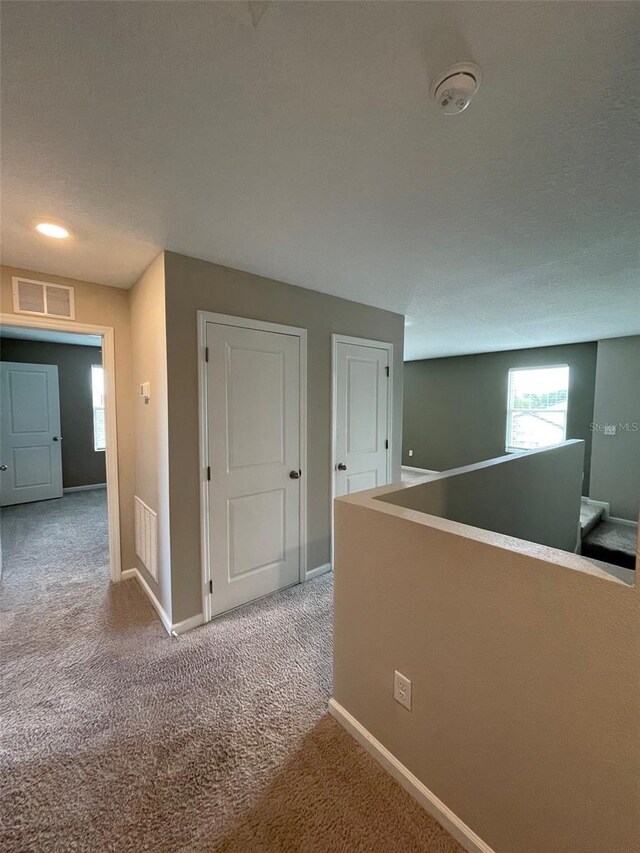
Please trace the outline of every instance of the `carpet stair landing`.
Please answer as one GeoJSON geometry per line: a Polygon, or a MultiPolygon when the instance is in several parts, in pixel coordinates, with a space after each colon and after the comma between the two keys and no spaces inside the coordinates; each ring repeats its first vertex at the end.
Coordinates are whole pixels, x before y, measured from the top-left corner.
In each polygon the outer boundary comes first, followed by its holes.
{"type": "Polygon", "coordinates": [[[626,524],[606,518],[608,519],[601,519],[583,535],[582,544],[582,552],[584,556],[632,570],[636,568],[636,554],[638,534],[638,524],[626,524]]]}
{"type": "Polygon", "coordinates": [[[584,539],[599,522],[604,517],[604,507],[584,502],[581,503],[580,516],[581,538],[584,539]]]}

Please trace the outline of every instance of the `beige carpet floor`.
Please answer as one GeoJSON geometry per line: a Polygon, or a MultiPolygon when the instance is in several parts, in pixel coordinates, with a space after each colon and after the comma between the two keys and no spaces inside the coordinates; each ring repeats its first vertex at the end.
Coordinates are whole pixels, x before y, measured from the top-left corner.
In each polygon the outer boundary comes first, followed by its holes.
{"type": "Polygon", "coordinates": [[[226,851],[230,853],[424,851],[451,853],[462,850],[325,712],[331,689],[332,577],[326,576],[258,602],[177,639],[168,638],[135,580],[108,586],[104,495],[79,493],[57,501],[2,510],[4,573],[1,607],[2,672],[0,777],[1,847],[3,851],[118,851],[226,851]]]}

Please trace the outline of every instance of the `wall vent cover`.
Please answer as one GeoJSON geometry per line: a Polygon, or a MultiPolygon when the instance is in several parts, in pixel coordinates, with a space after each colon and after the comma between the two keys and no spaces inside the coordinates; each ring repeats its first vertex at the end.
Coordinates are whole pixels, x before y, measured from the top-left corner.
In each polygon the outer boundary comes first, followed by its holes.
{"type": "Polygon", "coordinates": [[[138,497],[134,495],[135,549],[137,555],[154,580],[158,581],[157,568],[157,514],[152,510],[138,497]]]}
{"type": "Polygon", "coordinates": [[[75,311],[74,288],[69,286],[33,280],[17,277],[12,277],[14,313],[45,316],[68,319],[75,319],[75,311]]]}

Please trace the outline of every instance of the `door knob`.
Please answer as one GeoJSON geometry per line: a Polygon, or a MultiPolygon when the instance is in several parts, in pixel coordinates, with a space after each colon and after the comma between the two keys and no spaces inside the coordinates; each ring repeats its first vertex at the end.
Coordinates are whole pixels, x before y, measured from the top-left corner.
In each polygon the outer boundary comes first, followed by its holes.
{"type": "Polygon", "coordinates": [[[347,466],[343,463],[338,463],[337,468],[337,470],[341,471],[345,471],[347,470],[347,466]]]}
{"type": "Polygon", "coordinates": [[[53,436],[53,438],[52,440],[57,442],[62,440],[61,437],[57,436],[53,436]]]}
{"type": "Polygon", "coordinates": [[[292,470],[289,475],[291,479],[299,479],[301,475],[301,471],[292,470]]]}
{"type": "Polygon", "coordinates": [[[6,471],[7,469],[7,465],[2,464],[1,466],[0,464],[0,471],[6,471]]]}

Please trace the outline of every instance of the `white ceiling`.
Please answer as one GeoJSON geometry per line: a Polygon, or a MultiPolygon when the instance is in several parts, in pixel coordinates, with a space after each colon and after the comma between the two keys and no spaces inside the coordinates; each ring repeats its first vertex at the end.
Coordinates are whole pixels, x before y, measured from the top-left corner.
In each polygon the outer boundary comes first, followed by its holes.
{"type": "Polygon", "coordinates": [[[83,346],[102,347],[102,340],[100,336],[84,334],[76,334],[44,329],[26,328],[10,326],[0,326],[0,338],[21,339],[19,340],[49,342],[83,346]]]}
{"type": "Polygon", "coordinates": [[[639,209],[640,3],[483,3],[253,3],[262,15],[255,26],[248,3],[96,3],[6,2],[2,5],[2,95],[3,261],[11,265],[128,287],[162,247],[407,314],[407,357],[414,358],[585,340],[640,332],[639,209]],[[465,114],[446,118],[428,98],[429,77],[463,58],[480,63],[484,85],[465,114]],[[34,233],[33,221],[60,220],[74,232],[73,240],[55,242],[34,233]]]}

